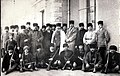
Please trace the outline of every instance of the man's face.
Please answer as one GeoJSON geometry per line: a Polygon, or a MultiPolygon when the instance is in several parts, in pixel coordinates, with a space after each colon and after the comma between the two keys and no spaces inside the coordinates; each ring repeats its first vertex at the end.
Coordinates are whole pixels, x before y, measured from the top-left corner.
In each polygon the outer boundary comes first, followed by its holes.
{"type": "Polygon", "coordinates": [[[95,52],[95,48],[90,48],[90,50],[91,52],[95,52]]]}
{"type": "Polygon", "coordinates": [[[63,26],[63,30],[66,30],[68,28],[65,26],[63,26]]]}
{"type": "Polygon", "coordinates": [[[13,36],[11,35],[8,36],[10,37],[8,38],[13,39],[13,36]]]}
{"type": "Polygon", "coordinates": [[[115,50],[110,49],[110,53],[115,53],[115,50]]]}
{"type": "Polygon", "coordinates": [[[14,50],[8,50],[9,55],[12,55],[13,51],[14,50]]]}
{"type": "Polygon", "coordinates": [[[26,24],[26,28],[29,28],[31,26],[28,24],[26,24]]]}
{"type": "Polygon", "coordinates": [[[80,30],[84,28],[84,26],[80,26],[79,29],[80,30]]]}
{"type": "Polygon", "coordinates": [[[14,32],[15,29],[13,28],[12,27],[11,32],[14,32]]]}
{"type": "Polygon", "coordinates": [[[52,30],[55,30],[55,27],[53,25],[52,30]]]}
{"type": "Polygon", "coordinates": [[[18,32],[19,28],[15,28],[15,31],[18,32]]]}
{"type": "Polygon", "coordinates": [[[92,29],[92,27],[90,25],[88,28],[88,31],[91,31],[92,29]]]}
{"type": "Polygon", "coordinates": [[[34,30],[38,30],[38,27],[36,26],[34,26],[34,30]]]}
{"type": "Polygon", "coordinates": [[[62,49],[67,50],[69,48],[66,46],[62,49]]]}
{"type": "Polygon", "coordinates": [[[57,25],[56,30],[60,31],[61,27],[58,27],[57,25]]]}
{"type": "Polygon", "coordinates": [[[10,29],[5,29],[6,32],[10,31],[8,30],[10,29]]]}
{"type": "Polygon", "coordinates": [[[27,49],[24,50],[26,56],[27,53],[28,55],[29,50],[27,49]]]}
{"type": "Polygon", "coordinates": [[[46,29],[44,28],[42,28],[42,31],[46,31],[46,29]]]}
{"type": "Polygon", "coordinates": [[[52,45],[50,48],[51,53],[52,52],[54,52],[54,48],[55,49],[52,45]]]}
{"type": "Polygon", "coordinates": [[[40,52],[41,50],[41,48],[38,48],[37,51],[40,52]]]}
{"type": "Polygon", "coordinates": [[[48,26],[47,25],[46,30],[50,30],[50,26],[48,26]]]}
{"type": "Polygon", "coordinates": [[[79,47],[79,51],[83,50],[83,46],[81,44],[79,47]]]}
{"type": "Polygon", "coordinates": [[[70,24],[71,29],[73,26],[74,28],[74,24],[70,24]]]}
{"type": "Polygon", "coordinates": [[[102,27],[103,29],[103,25],[101,24],[98,25],[100,30],[102,27]]]}

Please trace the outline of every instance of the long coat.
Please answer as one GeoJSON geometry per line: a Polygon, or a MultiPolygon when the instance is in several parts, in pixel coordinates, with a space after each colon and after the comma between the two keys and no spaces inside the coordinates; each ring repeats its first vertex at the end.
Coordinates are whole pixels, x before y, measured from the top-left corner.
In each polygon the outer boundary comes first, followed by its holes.
{"type": "Polygon", "coordinates": [[[59,55],[62,50],[63,52],[63,45],[65,42],[65,36],[66,38],[65,33],[62,29],[59,34],[58,32],[57,34],[57,31],[54,31],[52,35],[51,43],[55,43],[57,45],[55,46],[60,46],[60,48],[59,55]]]}
{"type": "Polygon", "coordinates": [[[71,42],[67,42],[69,46],[69,49],[73,51],[74,51],[75,47],[75,43],[77,31],[77,28],[73,27],[72,30],[70,27],[67,31],[66,36],[66,41],[69,40],[71,42]]]}
{"type": "Polygon", "coordinates": [[[49,31],[45,31],[43,34],[44,38],[43,37],[43,42],[42,42],[44,50],[48,53],[49,53],[49,49],[51,41],[52,35],[52,31],[48,32],[49,31]]]}
{"type": "Polygon", "coordinates": [[[110,40],[110,36],[107,30],[103,29],[102,30],[98,30],[96,34],[97,36],[97,42],[98,48],[103,46],[107,46],[110,40]]]}
{"type": "Polygon", "coordinates": [[[32,34],[32,41],[31,39],[32,47],[32,53],[34,54],[37,49],[37,46],[40,45],[42,46],[43,35],[42,35],[41,31],[33,31],[32,34]]]}
{"type": "Polygon", "coordinates": [[[82,29],[77,32],[76,41],[76,45],[75,43],[76,46],[83,45],[83,38],[86,31],[87,33],[87,30],[83,29],[82,29]]]}
{"type": "MultiPolygon", "coordinates": [[[[21,47],[23,50],[24,46],[29,46],[31,49],[31,35],[25,33],[21,33],[19,36],[18,42],[19,40],[18,44],[20,48],[21,47]],[[26,42],[23,41],[26,39],[28,39],[28,41],[26,42]]],[[[20,50],[20,53],[22,53],[22,50],[20,50]]],[[[30,51],[31,51],[31,50],[30,49],[30,51]]]]}
{"type": "Polygon", "coordinates": [[[17,46],[19,46],[19,38],[21,33],[17,32],[15,33],[14,34],[14,39],[17,43],[17,46]]]}

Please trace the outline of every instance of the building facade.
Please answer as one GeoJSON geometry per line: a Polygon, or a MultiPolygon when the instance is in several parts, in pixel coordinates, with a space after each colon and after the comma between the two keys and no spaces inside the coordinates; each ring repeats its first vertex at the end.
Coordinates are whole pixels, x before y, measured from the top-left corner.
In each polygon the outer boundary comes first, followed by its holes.
{"type": "Polygon", "coordinates": [[[119,48],[120,51],[120,24],[119,26],[120,18],[120,12],[119,14],[120,6],[120,1],[118,0],[38,0],[38,3],[37,3],[33,6],[36,10],[36,12],[40,12],[41,14],[41,25],[46,25],[44,24],[49,23],[53,24],[59,22],[64,23],[68,23],[69,20],[74,20],[75,22],[75,26],[78,27],[79,23],[82,22],[85,24],[85,29],[87,24],[88,23],[90,22],[93,23],[95,31],[96,29],[97,31],[98,27],[97,23],[99,20],[103,20],[104,22],[104,26],[109,32],[111,37],[111,41],[110,41],[109,45],[112,44],[116,44],[119,48]]]}
{"type": "Polygon", "coordinates": [[[94,26],[94,30],[97,30],[98,28],[97,22],[100,20],[103,20],[104,22],[104,26],[109,32],[111,37],[111,41],[110,41],[109,45],[112,44],[116,44],[119,48],[119,52],[120,50],[120,0],[2,0],[2,5],[1,22],[2,26],[7,25],[16,24],[14,23],[19,23],[20,25],[24,23],[25,25],[25,22],[30,21],[31,23],[36,22],[41,26],[47,24],[45,23],[49,23],[54,24],[59,22],[62,23],[67,23],[69,28],[69,20],[74,20],[75,22],[75,27],[78,27],[79,23],[82,22],[85,24],[85,29],[87,24],[87,23],[91,22],[94,26]]]}

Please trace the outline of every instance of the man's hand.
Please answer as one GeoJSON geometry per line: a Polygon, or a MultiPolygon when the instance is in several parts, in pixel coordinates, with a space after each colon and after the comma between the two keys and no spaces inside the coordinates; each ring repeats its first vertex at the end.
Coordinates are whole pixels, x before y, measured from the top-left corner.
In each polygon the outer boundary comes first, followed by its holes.
{"type": "Polygon", "coordinates": [[[20,48],[21,47],[17,47],[18,51],[20,48]]]}
{"type": "Polygon", "coordinates": [[[70,64],[70,61],[65,62],[68,64],[70,64]]]}
{"type": "Polygon", "coordinates": [[[90,66],[87,62],[86,67],[87,68],[91,67],[90,66]]]}
{"type": "Polygon", "coordinates": [[[20,62],[24,61],[22,60],[24,59],[20,59],[20,62]]]}
{"type": "Polygon", "coordinates": [[[14,62],[15,61],[12,57],[11,61],[14,62]]]}
{"type": "Polygon", "coordinates": [[[28,40],[29,39],[25,39],[24,42],[27,42],[28,40]]]}
{"type": "Polygon", "coordinates": [[[77,48],[77,46],[74,47],[77,48]]]}
{"type": "Polygon", "coordinates": [[[100,64],[96,64],[95,67],[98,67],[99,65],[100,64]]]}
{"type": "Polygon", "coordinates": [[[54,59],[52,58],[48,59],[51,61],[54,59]]]}
{"type": "Polygon", "coordinates": [[[31,65],[29,63],[28,68],[31,68],[31,65]]]}
{"type": "Polygon", "coordinates": [[[58,62],[59,66],[61,63],[61,61],[59,59],[58,62]]]}
{"type": "Polygon", "coordinates": [[[21,56],[23,55],[19,54],[19,58],[21,58],[21,56]]]}

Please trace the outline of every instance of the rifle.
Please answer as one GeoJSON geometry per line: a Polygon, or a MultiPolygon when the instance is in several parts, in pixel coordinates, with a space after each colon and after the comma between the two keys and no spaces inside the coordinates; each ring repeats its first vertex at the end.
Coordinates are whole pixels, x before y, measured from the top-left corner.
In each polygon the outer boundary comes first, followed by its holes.
{"type": "Polygon", "coordinates": [[[72,56],[68,59],[62,69],[63,70],[64,70],[67,64],[67,61],[69,61],[72,57],[74,54],[72,54],[72,56]]]}
{"type": "Polygon", "coordinates": [[[16,49],[16,47],[15,45],[13,53],[10,59],[9,69],[12,67],[11,62],[12,64],[12,60],[16,49]]]}
{"type": "Polygon", "coordinates": [[[22,59],[21,57],[22,61],[20,61],[20,70],[22,73],[23,69],[23,63],[24,65],[23,57],[23,53],[22,55],[22,59]]]}
{"type": "MultiPolygon", "coordinates": [[[[47,70],[48,72],[50,69],[50,67],[53,61],[53,60],[51,60],[48,65],[47,70]]],[[[59,48],[58,48],[54,55],[51,57],[54,59],[57,54],[59,50],[59,48]]]]}
{"type": "Polygon", "coordinates": [[[105,71],[103,72],[107,73],[109,60],[110,54],[109,56],[110,52],[108,52],[107,61],[105,68],[105,71]]]}

